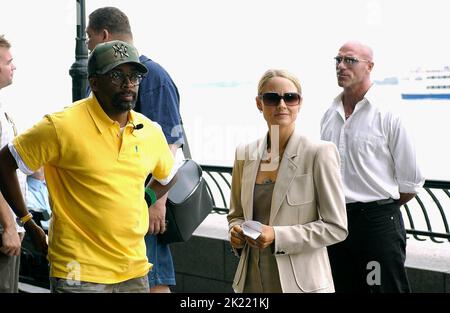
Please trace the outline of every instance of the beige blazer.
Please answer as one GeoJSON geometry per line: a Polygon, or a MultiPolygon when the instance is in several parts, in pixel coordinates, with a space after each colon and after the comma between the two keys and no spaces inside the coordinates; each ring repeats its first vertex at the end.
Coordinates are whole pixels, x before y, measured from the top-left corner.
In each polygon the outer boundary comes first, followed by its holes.
{"type": "MultiPolygon", "coordinates": [[[[344,194],[340,173],[340,158],[336,147],[333,143],[324,141],[312,142],[294,131],[289,141],[280,165],[272,199],[269,225],[274,227],[275,235],[274,251],[283,292],[335,292],[326,246],[336,243],[345,239],[347,235],[347,221],[344,194]]],[[[257,173],[261,158],[266,148],[267,136],[257,141],[237,148],[232,180],[230,211],[228,217],[229,229],[248,220],[252,220],[253,210],[253,194],[257,173]]],[[[248,245],[242,251],[233,284],[234,292],[243,292],[247,270],[248,245]]]]}

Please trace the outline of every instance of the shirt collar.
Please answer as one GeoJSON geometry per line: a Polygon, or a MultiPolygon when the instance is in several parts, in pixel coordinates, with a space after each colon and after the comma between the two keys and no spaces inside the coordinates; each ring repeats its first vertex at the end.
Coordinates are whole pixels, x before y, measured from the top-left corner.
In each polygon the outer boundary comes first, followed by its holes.
{"type": "Polygon", "coordinates": [[[375,102],[376,104],[375,97],[377,93],[375,90],[377,88],[373,85],[375,84],[372,84],[366,93],[364,98],[368,101],[367,102],[373,105],[375,102]]]}
{"type": "MultiPolygon", "coordinates": [[[[118,123],[112,120],[104,111],[96,98],[94,93],[91,93],[91,95],[88,99],[87,107],[88,111],[92,118],[96,126],[101,134],[109,128],[118,123]]],[[[128,122],[125,128],[134,126],[136,119],[136,113],[131,110],[128,114],[128,122]]]]}
{"type": "MultiPolygon", "coordinates": [[[[372,84],[364,96],[364,98],[360,101],[359,101],[355,107],[355,111],[352,113],[354,113],[360,110],[363,106],[364,105],[373,105],[376,92],[372,90],[375,89],[373,84],[372,84]]],[[[342,101],[343,91],[338,95],[338,96],[334,98],[333,102],[333,106],[336,112],[341,115],[344,119],[345,121],[345,114],[342,101]]]]}
{"type": "Polygon", "coordinates": [[[343,90],[333,101],[333,106],[336,113],[340,115],[344,120],[345,122],[345,113],[343,107],[342,98],[343,94],[343,90]]]}

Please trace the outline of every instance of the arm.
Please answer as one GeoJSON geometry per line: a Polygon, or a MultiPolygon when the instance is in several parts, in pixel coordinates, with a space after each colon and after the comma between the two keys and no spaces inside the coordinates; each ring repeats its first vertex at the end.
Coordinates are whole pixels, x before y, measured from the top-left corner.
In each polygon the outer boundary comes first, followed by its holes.
{"type": "Polygon", "coordinates": [[[388,144],[394,163],[394,174],[399,186],[400,199],[399,200],[400,205],[405,204],[415,196],[423,185],[425,180],[419,169],[415,150],[413,142],[399,118],[390,117],[392,118],[390,125],[389,140],[388,144]]]}
{"type": "Polygon", "coordinates": [[[340,157],[337,148],[334,143],[328,142],[319,148],[316,157],[314,167],[314,183],[316,192],[319,214],[321,218],[320,222],[322,227],[322,237],[318,238],[325,247],[343,240],[348,236],[347,221],[347,215],[344,192],[340,169],[340,157]]]}
{"type": "MultiPolygon", "coordinates": [[[[151,234],[165,233],[165,221],[166,207],[166,203],[168,196],[168,192],[167,192],[159,198],[157,196],[157,202],[153,206],[149,207],[149,229],[148,233],[151,234]]],[[[179,146],[175,144],[170,144],[169,147],[174,157],[176,156],[176,153],[179,146]]]]}
{"type": "MultiPolygon", "coordinates": [[[[175,157],[178,148],[183,143],[180,125],[179,98],[176,87],[165,70],[159,65],[145,57],[145,64],[153,75],[145,78],[141,84],[140,93],[140,112],[160,125],[173,156],[175,157]]],[[[149,233],[154,234],[163,233],[165,230],[165,221],[167,194],[164,194],[149,210],[149,233]]]]}
{"type": "Polygon", "coordinates": [[[16,228],[16,224],[12,214],[11,215],[10,209],[2,194],[0,192],[0,223],[3,228],[3,234],[0,235],[1,240],[0,245],[0,252],[1,252],[9,256],[18,256],[20,253],[21,241],[17,232],[16,228]]]}
{"type": "Polygon", "coordinates": [[[227,216],[229,227],[229,233],[230,243],[235,253],[235,254],[239,254],[237,249],[242,249],[246,242],[240,225],[244,222],[243,210],[241,200],[241,193],[242,171],[244,160],[239,160],[238,156],[242,157],[245,155],[238,153],[239,147],[236,151],[236,154],[232,174],[231,190],[230,207],[229,213],[227,216]]]}
{"type": "Polygon", "coordinates": [[[168,195],[167,193],[177,180],[177,174],[172,178],[172,179],[167,185],[163,185],[153,178],[150,181],[146,187],[151,189],[155,192],[157,201],[153,205],[149,206],[149,219],[155,218],[155,214],[158,216],[157,220],[150,220],[149,233],[156,234],[162,232],[162,228],[165,228],[165,203],[167,199],[168,195]],[[164,210],[163,218],[161,218],[161,214],[159,215],[153,212],[155,206],[159,206],[155,209],[158,210],[164,210]],[[164,208],[162,209],[161,206],[163,206],[164,208]]]}
{"type": "MultiPolygon", "coordinates": [[[[25,201],[20,189],[19,183],[16,172],[17,168],[16,162],[7,145],[0,150],[0,185],[1,191],[7,201],[17,217],[24,217],[29,213],[26,207],[25,201]]],[[[30,222],[25,223],[24,228],[31,236],[33,243],[38,250],[45,253],[47,252],[46,234],[40,227],[39,228],[33,220],[28,221],[30,222]]]]}

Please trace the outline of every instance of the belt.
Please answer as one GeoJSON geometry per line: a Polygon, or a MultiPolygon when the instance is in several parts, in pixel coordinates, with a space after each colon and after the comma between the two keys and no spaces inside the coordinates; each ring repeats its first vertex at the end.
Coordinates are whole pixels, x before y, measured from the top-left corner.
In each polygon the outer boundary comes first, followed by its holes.
{"type": "Polygon", "coordinates": [[[398,202],[398,200],[395,200],[391,198],[387,199],[386,199],[370,202],[361,202],[347,203],[346,206],[348,212],[355,211],[363,211],[364,209],[368,209],[376,207],[380,207],[385,205],[392,204],[398,202]]]}

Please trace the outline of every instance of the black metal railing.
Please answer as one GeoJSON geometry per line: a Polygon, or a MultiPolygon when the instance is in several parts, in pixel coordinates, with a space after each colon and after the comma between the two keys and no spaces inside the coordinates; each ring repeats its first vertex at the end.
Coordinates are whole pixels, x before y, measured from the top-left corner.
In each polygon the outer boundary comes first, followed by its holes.
{"type": "Polygon", "coordinates": [[[212,198],[214,207],[213,211],[220,214],[227,214],[229,210],[229,205],[231,185],[231,181],[232,167],[221,166],[201,165],[203,172],[207,175],[203,175],[207,183],[207,187],[210,194],[212,198]]]}
{"type": "Polygon", "coordinates": [[[414,199],[402,206],[402,211],[408,234],[412,235],[417,240],[423,241],[427,239],[420,236],[429,237],[433,242],[442,243],[443,241],[436,238],[443,238],[450,242],[450,230],[448,225],[450,214],[450,181],[427,180],[423,186],[424,192],[420,192],[414,199]]]}
{"type": "MultiPolygon", "coordinates": [[[[450,230],[449,226],[450,208],[450,181],[426,180],[422,190],[414,199],[410,201],[401,208],[407,234],[411,235],[416,240],[423,241],[428,238],[434,242],[441,243],[446,241],[450,242],[450,230]]],[[[214,207],[213,212],[220,214],[227,214],[229,209],[232,167],[220,166],[201,165],[207,185],[213,201],[214,207]]]]}

